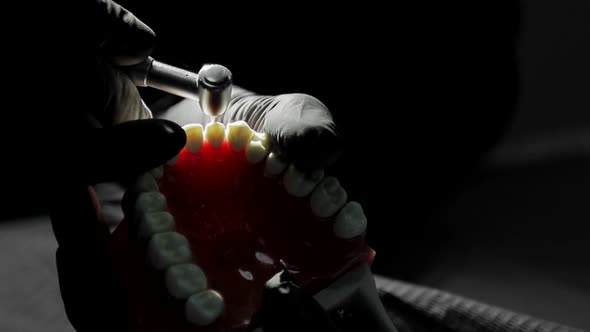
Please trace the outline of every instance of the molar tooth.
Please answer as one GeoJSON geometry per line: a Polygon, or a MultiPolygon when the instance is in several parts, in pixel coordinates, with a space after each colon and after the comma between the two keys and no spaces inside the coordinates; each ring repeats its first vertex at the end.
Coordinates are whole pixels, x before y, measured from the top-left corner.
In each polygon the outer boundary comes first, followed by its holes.
{"type": "Polygon", "coordinates": [[[166,200],[165,196],[161,193],[156,191],[151,191],[149,192],[142,192],[137,198],[135,205],[135,210],[136,216],[140,216],[142,213],[153,212],[165,211],[167,206],[166,200]]]}
{"type": "Polygon", "coordinates": [[[166,271],[165,278],[166,286],[170,294],[177,299],[188,299],[192,294],[205,290],[207,284],[207,280],[205,274],[200,267],[191,263],[187,263],[185,264],[181,264],[170,266],[166,271]]]}
{"type": "Polygon", "coordinates": [[[165,269],[172,265],[191,262],[192,256],[189,246],[188,240],[182,235],[176,232],[167,232],[163,233],[154,234],[149,241],[147,248],[147,254],[150,264],[155,268],[159,270],[165,269]]]}
{"type": "Polygon", "coordinates": [[[163,211],[157,212],[150,212],[144,213],[140,216],[139,221],[139,225],[138,230],[140,237],[145,238],[149,238],[155,234],[160,233],[167,232],[175,230],[175,224],[173,216],[169,212],[163,211]]]}
{"type": "Polygon", "coordinates": [[[237,152],[244,148],[249,141],[253,134],[253,130],[249,127],[245,121],[236,121],[228,124],[227,129],[227,139],[232,149],[237,152]]]}
{"type": "Polygon", "coordinates": [[[205,132],[205,136],[207,141],[214,147],[218,147],[222,144],[225,137],[225,129],[222,123],[217,122],[213,122],[206,125],[205,132]]]}
{"type": "Polygon", "coordinates": [[[154,177],[149,173],[144,173],[137,178],[133,186],[134,189],[138,192],[158,191],[159,190],[158,185],[154,177]]]}
{"type": "Polygon", "coordinates": [[[203,142],[203,126],[200,124],[190,124],[183,126],[184,131],[185,129],[187,139],[186,140],[186,147],[189,151],[193,153],[197,153],[201,149],[203,142]]]}
{"type": "Polygon", "coordinates": [[[285,170],[288,165],[279,158],[276,154],[271,152],[268,156],[265,162],[265,166],[264,173],[268,176],[276,176],[280,174],[285,170]]]}
{"type": "Polygon", "coordinates": [[[305,174],[296,169],[294,165],[290,165],[285,174],[283,178],[283,183],[286,190],[289,194],[299,198],[304,197],[310,194],[319,182],[322,180],[324,173],[323,169],[314,171],[310,174],[305,174]]]}
{"type": "Polygon", "coordinates": [[[327,218],[332,216],[342,208],[346,202],[347,198],[347,193],[341,186],[338,180],[333,177],[325,177],[315,189],[312,194],[310,199],[310,203],[312,211],[315,215],[321,218],[327,218]]]}
{"type": "Polygon", "coordinates": [[[247,161],[251,164],[256,164],[261,161],[267,156],[268,152],[268,151],[264,146],[262,142],[260,141],[251,140],[247,145],[246,148],[246,157],[247,161]]]}
{"type": "Polygon", "coordinates": [[[367,226],[367,219],[364,213],[361,205],[357,202],[351,201],[346,204],[338,214],[333,226],[333,231],[337,237],[345,239],[351,239],[364,233],[367,226]]]}
{"type": "Polygon", "coordinates": [[[224,301],[222,296],[217,291],[211,290],[207,290],[194,294],[185,302],[185,319],[190,323],[200,326],[205,326],[212,323],[220,316],[224,309],[224,301]]]}

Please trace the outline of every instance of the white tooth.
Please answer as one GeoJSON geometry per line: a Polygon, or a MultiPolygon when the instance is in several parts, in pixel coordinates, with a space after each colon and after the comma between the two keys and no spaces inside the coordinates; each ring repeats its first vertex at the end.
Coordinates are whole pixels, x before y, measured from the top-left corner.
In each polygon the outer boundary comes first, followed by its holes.
{"type": "Polygon", "coordinates": [[[251,164],[255,164],[261,161],[265,158],[268,153],[268,150],[266,149],[261,141],[257,141],[251,140],[246,147],[246,157],[247,161],[251,164]]]}
{"type": "Polygon", "coordinates": [[[185,319],[190,323],[201,326],[205,326],[212,323],[220,316],[224,309],[224,301],[222,296],[217,291],[211,290],[207,290],[194,294],[185,302],[185,319]]]}
{"type": "Polygon", "coordinates": [[[162,165],[151,170],[150,173],[155,179],[160,179],[163,175],[163,169],[162,165]]]}
{"type": "Polygon", "coordinates": [[[158,185],[154,177],[149,173],[145,173],[145,174],[140,175],[136,180],[133,187],[137,192],[159,191],[158,185]]]}
{"type": "Polygon", "coordinates": [[[167,232],[175,230],[175,224],[173,216],[169,212],[163,211],[157,212],[150,212],[144,213],[140,216],[139,221],[139,225],[138,230],[140,237],[145,238],[149,238],[153,235],[159,233],[167,232]]]}
{"type": "Polygon", "coordinates": [[[201,149],[203,142],[203,126],[200,124],[190,124],[183,126],[186,134],[186,147],[189,151],[193,153],[197,153],[201,149]]]}
{"type": "Polygon", "coordinates": [[[340,238],[349,239],[360,235],[365,232],[367,225],[367,219],[360,204],[356,202],[352,201],[347,203],[337,215],[333,228],[334,233],[340,238]]]}
{"type": "Polygon", "coordinates": [[[186,299],[195,293],[205,290],[207,284],[207,280],[205,274],[200,267],[194,264],[189,263],[185,264],[174,265],[168,268],[165,275],[166,286],[169,292],[169,294],[178,299],[186,299]]]}
{"type": "Polygon", "coordinates": [[[191,262],[192,256],[188,241],[184,236],[176,232],[166,232],[153,235],[148,244],[147,249],[147,254],[150,264],[155,268],[161,270],[165,269],[172,265],[191,262]]]}
{"type": "Polygon", "coordinates": [[[316,188],[313,192],[310,199],[310,203],[312,211],[315,215],[321,218],[327,218],[332,216],[342,208],[346,202],[347,198],[347,193],[341,186],[338,180],[333,177],[325,177],[316,188]]]}
{"type": "Polygon", "coordinates": [[[205,132],[205,136],[207,141],[214,147],[218,147],[222,144],[225,137],[225,129],[222,123],[217,122],[213,122],[206,125],[205,132]]]}
{"type": "Polygon", "coordinates": [[[139,195],[135,203],[135,212],[138,217],[143,213],[152,212],[156,212],[165,211],[167,206],[166,199],[164,195],[159,192],[155,191],[148,192],[144,192],[139,195]]]}
{"type": "Polygon", "coordinates": [[[270,151],[271,145],[270,139],[267,137],[269,136],[264,133],[256,132],[255,131],[251,138],[252,141],[260,141],[265,148],[265,149],[270,151]]]}
{"type": "Polygon", "coordinates": [[[305,174],[296,169],[294,165],[290,165],[285,174],[283,178],[283,184],[287,192],[292,195],[299,198],[304,197],[310,194],[318,183],[322,180],[324,174],[323,170],[317,170],[309,174],[305,174]]]}
{"type": "Polygon", "coordinates": [[[264,171],[266,175],[271,176],[276,176],[282,173],[285,169],[287,167],[287,163],[284,162],[278,158],[276,154],[271,152],[267,158],[265,164],[265,169],[264,171]]]}
{"type": "Polygon", "coordinates": [[[228,124],[227,131],[227,138],[229,143],[233,150],[237,152],[244,148],[249,141],[253,134],[253,130],[249,127],[245,121],[237,121],[232,123],[228,124]]]}
{"type": "Polygon", "coordinates": [[[167,160],[167,164],[171,166],[175,165],[179,157],[178,153],[177,155],[176,155],[168,161],[167,160]]]}

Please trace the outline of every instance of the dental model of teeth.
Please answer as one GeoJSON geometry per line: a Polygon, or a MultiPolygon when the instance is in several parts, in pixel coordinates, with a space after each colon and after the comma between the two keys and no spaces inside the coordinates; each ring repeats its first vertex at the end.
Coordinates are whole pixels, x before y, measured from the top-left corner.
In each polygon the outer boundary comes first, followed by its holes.
{"type": "Polygon", "coordinates": [[[139,177],[126,196],[133,197],[124,202],[125,219],[114,233],[113,248],[132,299],[132,324],[141,332],[178,331],[193,331],[196,325],[200,331],[231,331],[247,327],[251,317],[258,309],[264,283],[283,268],[278,261],[283,260],[297,281],[312,292],[317,291],[354,266],[372,261],[374,253],[364,242],[363,235],[368,224],[360,203],[348,200],[347,194],[336,178],[324,175],[323,169],[306,175],[276,156],[271,150],[271,144],[265,134],[253,131],[245,122],[239,121],[226,125],[214,121],[204,128],[199,124],[184,125],[187,140],[185,148],[166,164],[139,177]]]}

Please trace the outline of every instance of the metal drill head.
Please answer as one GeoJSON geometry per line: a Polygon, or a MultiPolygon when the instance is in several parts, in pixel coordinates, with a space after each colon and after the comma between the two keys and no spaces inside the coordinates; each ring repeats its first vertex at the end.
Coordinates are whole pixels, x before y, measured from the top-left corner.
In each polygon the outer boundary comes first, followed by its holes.
{"type": "Polygon", "coordinates": [[[226,67],[215,64],[209,64],[202,67],[198,74],[198,89],[199,103],[203,112],[214,119],[222,115],[227,109],[231,97],[232,85],[232,74],[226,67]]]}

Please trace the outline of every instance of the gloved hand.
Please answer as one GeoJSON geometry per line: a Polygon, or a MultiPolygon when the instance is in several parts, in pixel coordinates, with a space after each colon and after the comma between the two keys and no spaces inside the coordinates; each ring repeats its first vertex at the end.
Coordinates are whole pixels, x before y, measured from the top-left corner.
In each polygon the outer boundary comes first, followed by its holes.
{"type": "Polygon", "coordinates": [[[151,114],[141,99],[138,91],[131,81],[117,66],[134,64],[144,60],[151,52],[155,36],[148,27],[114,2],[92,0],[95,15],[89,18],[89,24],[104,34],[96,34],[91,42],[97,47],[82,50],[78,61],[87,64],[82,68],[73,68],[85,73],[83,88],[76,86],[71,89],[75,99],[83,97],[82,104],[74,108],[57,113],[48,128],[64,130],[60,134],[65,138],[48,137],[48,142],[53,150],[55,160],[67,160],[51,167],[52,175],[49,182],[51,188],[57,188],[58,193],[50,193],[50,218],[59,247],[56,256],[60,288],[67,315],[73,326],[79,331],[113,331],[124,328],[124,298],[116,298],[125,292],[118,292],[112,277],[107,247],[110,234],[106,225],[101,222],[100,209],[91,185],[99,182],[123,180],[138,175],[163,163],[175,155],[185,145],[186,137],[182,128],[170,121],[151,119],[151,114]]]}
{"type": "Polygon", "coordinates": [[[308,171],[318,168],[328,166],[336,160],[340,152],[341,144],[332,116],[326,106],[314,97],[303,94],[286,94],[275,96],[258,96],[253,93],[239,90],[232,99],[229,109],[221,118],[222,122],[228,123],[240,120],[246,121],[255,131],[267,133],[274,144],[277,154],[284,159],[291,161],[301,170],[308,171]]]}

